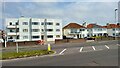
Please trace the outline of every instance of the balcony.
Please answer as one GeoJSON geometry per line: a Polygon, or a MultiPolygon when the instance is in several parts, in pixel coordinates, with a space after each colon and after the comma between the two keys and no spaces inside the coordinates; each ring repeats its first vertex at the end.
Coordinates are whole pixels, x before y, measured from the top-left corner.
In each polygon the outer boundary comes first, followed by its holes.
{"type": "Polygon", "coordinates": [[[81,32],[71,32],[68,34],[79,34],[81,32]]]}
{"type": "Polygon", "coordinates": [[[18,26],[14,25],[7,25],[7,28],[18,28],[18,26]]]}
{"type": "Polygon", "coordinates": [[[17,35],[15,34],[19,35],[19,33],[11,32],[12,33],[7,33],[7,35],[17,35]]]}

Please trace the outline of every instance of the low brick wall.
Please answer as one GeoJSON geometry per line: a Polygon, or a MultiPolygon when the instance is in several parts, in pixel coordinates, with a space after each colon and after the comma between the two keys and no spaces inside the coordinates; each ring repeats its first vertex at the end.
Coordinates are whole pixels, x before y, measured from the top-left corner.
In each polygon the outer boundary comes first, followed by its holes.
{"type": "MultiPolygon", "coordinates": [[[[23,42],[18,42],[18,45],[22,46],[26,46],[37,45],[37,42],[35,41],[27,41],[23,42]]],[[[7,42],[7,47],[12,46],[16,46],[16,43],[14,42],[7,42]]]]}
{"type": "Polygon", "coordinates": [[[64,39],[60,40],[56,39],[55,42],[55,44],[66,43],[75,43],[82,42],[86,42],[86,40],[84,39],[64,39]]]}
{"type": "Polygon", "coordinates": [[[115,40],[115,39],[119,40],[120,38],[119,36],[118,38],[112,37],[106,37],[102,38],[95,38],[95,41],[100,41],[111,40],[115,40]]]}

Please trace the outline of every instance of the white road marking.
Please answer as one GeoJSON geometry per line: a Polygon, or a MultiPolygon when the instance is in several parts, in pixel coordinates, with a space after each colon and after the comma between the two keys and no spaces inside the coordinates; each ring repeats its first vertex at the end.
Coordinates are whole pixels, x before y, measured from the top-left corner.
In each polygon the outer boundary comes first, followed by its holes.
{"type": "Polygon", "coordinates": [[[106,45],[104,46],[109,49],[111,49],[106,45]]]}
{"type": "Polygon", "coordinates": [[[94,46],[92,46],[93,50],[96,50],[94,46]]]}
{"type": "Polygon", "coordinates": [[[58,54],[61,54],[67,50],[65,49],[63,50],[58,54]]]}
{"type": "Polygon", "coordinates": [[[79,52],[82,52],[83,48],[84,47],[81,47],[79,52]]]}

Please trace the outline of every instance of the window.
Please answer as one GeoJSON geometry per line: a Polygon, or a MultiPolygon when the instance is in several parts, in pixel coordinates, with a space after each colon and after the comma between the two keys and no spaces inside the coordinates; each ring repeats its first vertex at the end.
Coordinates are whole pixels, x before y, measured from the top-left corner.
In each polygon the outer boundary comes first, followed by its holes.
{"type": "Polygon", "coordinates": [[[23,36],[23,39],[28,39],[28,36],[23,36]]]}
{"type": "Polygon", "coordinates": [[[10,29],[10,32],[14,32],[14,31],[10,29]]]}
{"type": "Polygon", "coordinates": [[[47,25],[53,25],[53,22],[47,22],[47,25]]]}
{"type": "Polygon", "coordinates": [[[12,22],[10,22],[9,25],[12,25],[12,22]]]}
{"type": "Polygon", "coordinates": [[[19,39],[19,36],[17,36],[17,39],[19,39]]]}
{"type": "Polygon", "coordinates": [[[32,36],[32,38],[39,38],[39,36],[32,36]]]}
{"type": "Polygon", "coordinates": [[[41,22],[41,25],[44,25],[44,22],[41,22]]]}
{"type": "Polygon", "coordinates": [[[39,25],[39,23],[37,22],[32,22],[32,25],[39,25]]]}
{"type": "Polygon", "coordinates": [[[11,36],[7,39],[13,39],[13,37],[11,36]]]}
{"type": "Polygon", "coordinates": [[[32,29],[32,32],[39,32],[39,29],[32,29]]]}
{"type": "Polygon", "coordinates": [[[60,31],[60,29],[56,29],[56,31],[60,31]]]}
{"type": "Polygon", "coordinates": [[[92,32],[92,29],[91,30],[92,32]]]}
{"type": "Polygon", "coordinates": [[[115,28],[113,28],[113,31],[115,31],[115,28]]]}
{"type": "Polygon", "coordinates": [[[23,22],[23,25],[28,25],[28,22],[23,22]]]}
{"type": "Polygon", "coordinates": [[[84,33],[83,36],[84,38],[84,33]]]}
{"type": "Polygon", "coordinates": [[[53,38],[53,35],[48,35],[47,38],[53,38]]]}
{"type": "Polygon", "coordinates": [[[18,21],[17,23],[16,21],[16,25],[19,25],[18,21]]]}
{"type": "Polygon", "coordinates": [[[80,29],[80,31],[85,31],[85,29],[80,29]]]}
{"type": "Polygon", "coordinates": [[[41,29],[42,33],[44,30],[45,29],[41,29]]]}
{"type": "Polygon", "coordinates": [[[77,29],[71,29],[71,33],[77,33],[77,29]]]}
{"type": "Polygon", "coordinates": [[[57,26],[61,25],[59,24],[61,23],[56,23],[57,26]]]}
{"type": "Polygon", "coordinates": [[[18,29],[17,27],[16,32],[19,32],[19,28],[18,29]]]}
{"type": "Polygon", "coordinates": [[[47,31],[53,31],[53,29],[47,29],[47,31]]]}
{"type": "Polygon", "coordinates": [[[28,29],[23,29],[23,32],[28,32],[28,29]]]}
{"type": "Polygon", "coordinates": [[[60,38],[60,35],[56,35],[56,38],[60,38]]]}
{"type": "Polygon", "coordinates": [[[89,37],[89,34],[87,34],[87,37],[89,37]]]}
{"type": "Polygon", "coordinates": [[[115,33],[113,33],[113,36],[115,36],[115,33]]]}

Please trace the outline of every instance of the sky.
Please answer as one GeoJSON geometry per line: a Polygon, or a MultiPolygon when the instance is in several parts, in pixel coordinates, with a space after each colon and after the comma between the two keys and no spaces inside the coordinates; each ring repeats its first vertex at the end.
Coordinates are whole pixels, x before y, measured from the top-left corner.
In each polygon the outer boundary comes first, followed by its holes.
{"type": "Polygon", "coordinates": [[[1,0],[3,2],[0,2],[0,22],[1,26],[0,24],[0,29],[2,29],[5,22],[4,20],[7,18],[19,18],[21,15],[25,17],[40,18],[45,18],[62,19],[63,21],[63,26],[67,25],[67,24],[72,22],[80,24],[82,24],[84,20],[85,21],[88,23],[96,23],[100,25],[106,25],[106,23],[114,23],[115,19],[115,8],[118,8],[118,1],[120,0],[99,0],[101,1],[93,0],[68,0],[70,1],[64,0],[27,0],[29,1],[25,0],[4,0],[4,2],[1,0]]]}

